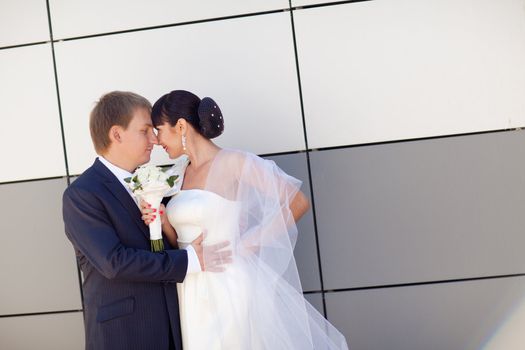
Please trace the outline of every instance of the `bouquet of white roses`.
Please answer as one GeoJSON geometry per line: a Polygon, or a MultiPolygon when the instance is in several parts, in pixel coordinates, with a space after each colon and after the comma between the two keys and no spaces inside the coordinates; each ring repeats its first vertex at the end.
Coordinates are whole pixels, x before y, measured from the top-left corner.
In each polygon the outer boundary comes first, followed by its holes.
{"type": "MultiPolygon", "coordinates": [[[[134,194],[139,200],[142,199],[151,205],[152,208],[156,209],[157,213],[159,212],[160,204],[164,196],[169,193],[179,179],[179,175],[168,175],[165,170],[157,166],[151,165],[142,165],[130,177],[125,179],[134,194]]],[[[164,247],[162,237],[161,219],[159,215],[149,224],[151,246],[151,250],[155,252],[163,251],[164,247]]]]}

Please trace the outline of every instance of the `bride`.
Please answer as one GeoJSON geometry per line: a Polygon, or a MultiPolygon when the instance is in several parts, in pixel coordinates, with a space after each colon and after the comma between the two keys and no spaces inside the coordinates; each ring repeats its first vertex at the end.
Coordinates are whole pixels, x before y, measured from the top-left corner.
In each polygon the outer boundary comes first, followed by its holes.
{"type": "MultiPolygon", "coordinates": [[[[187,155],[189,163],[179,182],[181,190],[173,196],[161,214],[164,233],[171,244],[183,248],[204,232],[203,246],[228,241],[233,252],[233,261],[220,273],[205,271],[188,275],[178,288],[183,346],[185,350],[212,349],[347,349],[345,338],[304,299],[293,254],[297,233],[295,222],[308,210],[308,201],[299,189],[301,182],[285,173],[272,162],[246,152],[221,149],[210,140],[220,135],[224,129],[223,116],[217,104],[210,98],[201,99],[188,91],[176,90],[161,97],[152,107],[152,120],[158,132],[158,140],[172,159],[187,155]]],[[[148,224],[154,216],[145,204],[142,208],[143,220],[148,224]]],[[[270,132],[273,125],[264,127],[270,132]]]]}

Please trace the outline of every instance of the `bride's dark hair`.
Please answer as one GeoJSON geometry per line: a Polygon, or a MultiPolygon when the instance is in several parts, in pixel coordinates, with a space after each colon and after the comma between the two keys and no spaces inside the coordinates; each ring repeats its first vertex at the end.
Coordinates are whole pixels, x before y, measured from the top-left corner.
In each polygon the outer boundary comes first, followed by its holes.
{"type": "Polygon", "coordinates": [[[173,127],[181,117],[189,123],[202,135],[209,140],[222,134],[224,127],[224,122],[221,110],[215,101],[208,97],[201,99],[191,92],[183,90],[175,90],[164,95],[156,101],[152,108],[151,118],[155,127],[167,122],[173,127]]]}

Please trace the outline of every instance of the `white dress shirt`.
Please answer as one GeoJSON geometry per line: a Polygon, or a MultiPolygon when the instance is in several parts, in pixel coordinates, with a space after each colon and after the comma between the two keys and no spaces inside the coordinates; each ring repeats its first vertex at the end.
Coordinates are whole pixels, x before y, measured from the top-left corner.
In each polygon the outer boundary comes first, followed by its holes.
{"type": "MultiPolygon", "coordinates": [[[[132,176],[131,173],[111,163],[103,157],[99,156],[98,158],[100,162],[106,166],[117,178],[127,191],[140,209],[138,201],[127,184],[124,179],[132,176]]],[[[200,262],[199,261],[196,253],[193,246],[189,245],[183,249],[187,249],[188,259],[187,273],[201,272],[200,262]]]]}

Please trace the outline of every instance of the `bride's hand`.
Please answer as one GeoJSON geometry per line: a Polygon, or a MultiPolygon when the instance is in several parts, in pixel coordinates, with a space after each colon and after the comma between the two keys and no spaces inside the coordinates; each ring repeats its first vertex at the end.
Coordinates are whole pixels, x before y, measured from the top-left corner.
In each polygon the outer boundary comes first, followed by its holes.
{"type": "Polygon", "coordinates": [[[155,219],[157,215],[160,215],[161,220],[161,224],[164,226],[167,222],[167,220],[165,212],[165,208],[164,204],[160,204],[159,212],[157,214],[156,209],[152,208],[150,204],[143,200],[141,200],[140,204],[140,208],[142,215],[142,220],[146,223],[144,224],[148,225],[155,219]]]}

